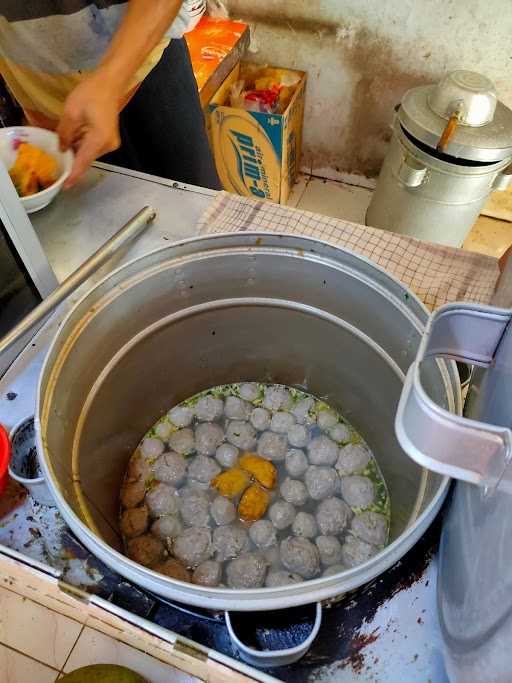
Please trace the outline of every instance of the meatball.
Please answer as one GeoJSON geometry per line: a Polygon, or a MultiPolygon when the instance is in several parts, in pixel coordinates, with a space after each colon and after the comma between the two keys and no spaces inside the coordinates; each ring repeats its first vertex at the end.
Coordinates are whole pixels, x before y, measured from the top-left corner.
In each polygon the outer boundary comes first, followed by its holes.
{"type": "Polygon", "coordinates": [[[171,434],[169,438],[169,445],[171,449],[181,454],[189,454],[193,452],[195,447],[193,431],[187,427],[171,434]]]}
{"type": "Polygon", "coordinates": [[[285,459],[285,466],[289,475],[293,477],[300,477],[305,473],[308,467],[308,461],[306,455],[300,450],[292,449],[287,452],[285,459]]]}
{"type": "Polygon", "coordinates": [[[137,537],[129,541],[127,546],[128,556],[133,560],[144,566],[149,566],[159,561],[162,557],[164,553],[164,547],[161,541],[150,534],[146,534],[137,537]]]}
{"type": "Polygon", "coordinates": [[[125,482],[121,488],[120,497],[121,504],[125,508],[133,508],[143,501],[145,496],[145,482],[141,479],[134,482],[125,482]]]}
{"type": "Polygon", "coordinates": [[[186,488],[180,491],[180,510],[182,519],[185,525],[189,526],[204,527],[209,526],[210,515],[209,514],[209,503],[207,495],[201,491],[186,488]]]}
{"type": "Polygon", "coordinates": [[[195,414],[198,420],[203,421],[209,421],[209,422],[217,420],[223,415],[224,405],[222,399],[207,395],[209,396],[204,396],[198,400],[194,408],[195,414]]]}
{"type": "Polygon", "coordinates": [[[199,565],[193,572],[192,581],[197,584],[209,587],[217,587],[220,582],[222,574],[222,566],[220,563],[213,560],[207,560],[199,565]]]}
{"type": "Polygon", "coordinates": [[[265,587],[275,587],[298,583],[302,582],[303,578],[299,574],[293,573],[283,570],[279,570],[275,571],[270,571],[267,575],[265,582],[265,587]]]}
{"type": "Polygon", "coordinates": [[[224,439],[224,431],[218,424],[205,422],[198,425],[195,431],[195,445],[197,452],[201,455],[213,455],[216,451],[217,447],[221,444],[224,439]]]}
{"type": "Polygon", "coordinates": [[[205,455],[198,455],[189,463],[188,474],[189,478],[205,484],[209,483],[212,479],[220,473],[221,469],[216,460],[205,455]]]}
{"type": "Polygon", "coordinates": [[[222,467],[229,468],[234,467],[236,464],[238,459],[239,451],[236,447],[230,444],[222,444],[217,448],[215,456],[217,460],[222,467]]]}
{"type": "Polygon", "coordinates": [[[300,424],[293,424],[288,430],[287,435],[289,444],[294,447],[299,448],[306,446],[309,440],[309,434],[308,430],[304,425],[300,424]]]}
{"type": "Polygon", "coordinates": [[[297,573],[305,579],[311,579],[319,573],[320,569],[320,559],[317,547],[306,538],[291,536],[282,541],[280,547],[281,559],[283,564],[290,572],[297,573]]]}
{"type": "Polygon", "coordinates": [[[333,426],[329,431],[330,436],[335,442],[339,443],[343,443],[349,441],[351,437],[351,433],[349,428],[345,424],[340,422],[333,426]]]}
{"type": "Polygon", "coordinates": [[[346,568],[341,564],[334,564],[334,565],[327,567],[323,573],[322,576],[326,577],[335,575],[345,570],[346,568]]]}
{"type": "Polygon", "coordinates": [[[371,454],[366,447],[360,444],[349,444],[339,449],[339,456],[335,466],[340,476],[344,476],[356,473],[362,471],[368,464],[371,458],[371,454]]]}
{"type": "Polygon", "coordinates": [[[295,418],[290,413],[286,412],[276,412],[272,417],[270,427],[271,431],[278,433],[288,433],[288,431],[295,423],[295,418]]]}
{"type": "Polygon", "coordinates": [[[287,440],[285,435],[267,431],[261,435],[258,441],[258,454],[272,461],[281,461],[285,459],[287,448],[287,440]]]}
{"type": "Polygon", "coordinates": [[[332,496],[336,491],[339,485],[339,478],[335,470],[329,467],[325,467],[309,466],[305,475],[305,483],[310,497],[316,500],[321,500],[332,496]]]}
{"type": "Polygon", "coordinates": [[[354,516],[351,525],[350,530],[355,536],[364,541],[373,545],[380,546],[386,542],[388,529],[388,524],[384,515],[370,511],[366,511],[354,516]]]}
{"type": "Polygon", "coordinates": [[[233,445],[243,450],[249,450],[253,449],[256,443],[256,433],[253,426],[249,423],[241,421],[231,421],[228,425],[226,433],[227,440],[233,445]]]}
{"type": "Polygon", "coordinates": [[[318,528],[314,515],[304,512],[299,512],[294,521],[292,527],[292,531],[294,535],[312,539],[318,535],[318,528]]]}
{"type": "Polygon", "coordinates": [[[251,540],[258,548],[265,549],[274,546],[277,542],[276,531],[270,520],[262,519],[252,524],[249,530],[249,535],[251,540]]]}
{"type": "Polygon", "coordinates": [[[217,559],[221,561],[238,557],[243,551],[247,549],[248,543],[248,535],[246,530],[240,525],[231,525],[229,526],[220,526],[215,529],[213,533],[213,545],[217,555],[217,559]]]}
{"type": "Polygon", "coordinates": [[[265,408],[257,407],[251,413],[250,419],[251,423],[257,431],[264,431],[270,428],[271,421],[271,417],[269,412],[265,408]]]}
{"type": "Polygon", "coordinates": [[[156,425],[155,430],[155,434],[160,438],[158,439],[167,440],[173,430],[173,425],[169,421],[165,420],[156,425]]]}
{"type": "Polygon", "coordinates": [[[277,502],[273,503],[269,509],[268,514],[275,528],[281,530],[287,528],[293,523],[296,514],[293,505],[285,501],[279,500],[277,502]]]}
{"type": "Polygon", "coordinates": [[[171,515],[168,515],[161,517],[154,521],[151,527],[151,533],[162,540],[172,539],[179,535],[182,531],[182,526],[177,516],[171,515]]]}
{"type": "Polygon", "coordinates": [[[155,478],[159,481],[170,484],[177,485],[181,484],[186,477],[187,469],[187,463],[183,456],[174,452],[165,453],[156,460],[152,467],[155,478]]]}
{"type": "Polygon", "coordinates": [[[179,561],[174,558],[169,558],[163,562],[160,563],[153,568],[156,572],[181,581],[187,582],[191,581],[190,573],[179,561]]]}
{"type": "Polygon", "coordinates": [[[234,588],[245,589],[261,587],[264,583],[267,566],[267,562],[263,557],[256,553],[246,553],[246,554],[230,562],[227,567],[226,571],[227,583],[229,587],[234,588]]]}
{"type": "Polygon", "coordinates": [[[338,539],[334,536],[321,535],[316,538],[315,542],[319,552],[321,563],[325,566],[329,566],[339,564],[341,560],[341,545],[338,539]]]}
{"type": "Polygon", "coordinates": [[[240,387],[240,395],[244,400],[248,401],[252,401],[256,400],[259,396],[260,392],[259,385],[256,383],[243,383],[240,387]]]}
{"type": "Polygon", "coordinates": [[[282,498],[289,503],[296,506],[300,506],[305,504],[308,498],[308,493],[306,487],[302,481],[286,478],[282,484],[281,483],[280,491],[282,498]]]}
{"type": "Polygon", "coordinates": [[[337,415],[332,411],[328,409],[319,409],[317,415],[317,423],[320,429],[326,431],[335,426],[338,421],[337,415]]]}
{"type": "Polygon", "coordinates": [[[322,435],[311,440],[308,449],[309,462],[313,465],[334,465],[338,458],[338,448],[335,442],[325,435],[322,435]]]}
{"type": "Polygon", "coordinates": [[[226,400],[224,410],[225,415],[228,419],[235,420],[241,420],[245,421],[248,420],[250,415],[252,406],[242,399],[234,396],[229,396],[226,400]]]}
{"type": "Polygon", "coordinates": [[[351,510],[345,502],[340,499],[335,497],[331,497],[321,502],[317,508],[316,519],[319,529],[323,535],[337,535],[343,532],[352,514],[351,510]]]}
{"type": "Polygon", "coordinates": [[[362,540],[350,535],[348,535],[341,549],[341,559],[343,564],[348,567],[354,567],[365,562],[378,552],[376,547],[362,540]]]}
{"type": "Polygon", "coordinates": [[[229,524],[236,519],[236,508],[232,501],[222,496],[217,496],[213,501],[210,507],[210,512],[217,525],[224,525],[229,524]]]}
{"type": "Polygon", "coordinates": [[[171,410],[168,414],[169,418],[174,425],[179,428],[187,427],[191,424],[193,417],[193,412],[192,408],[183,406],[177,406],[171,410]]]}
{"type": "Polygon", "coordinates": [[[266,560],[268,566],[274,569],[281,569],[281,562],[279,548],[277,544],[261,551],[266,560]]]}
{"type": "Polygon", "coordinates": [[[361,508],[365,508],[373,503],[375,494],[374,490],[374,486],[371,480],[367,477],[356,475],[341,478],[341,494],[344,500],[352,507],[361,508]]]}
{"type": "Polygon", "coordinates": [[[151,459],[155,459],[163,453],[164,449],[164,444],[160,439],[156,438],[145,438],[142,442],[140,446],[140,451],[143,458],[151,460],[151,459]]]}
{"type": "Polygon", "coordinates": [[[310,397],[306,397],[306,398],[299,400],[291,410],[291,411],[298,423],[309,425],[316,423],[316,416],[314,412],[314,407],[315,403],[314,399],[310,397]]]}
{"type": "Polygon", "coordinates": [[[139,479],[143,482],[152,475],[151,461],[142,457],[140,451],[136,451],[134,455],[129,459],[126,475],[126,482],[133,482],[139,479]]]}
{"type": "Polygon", "coordinates": [[[270,386],[265,388],[264,392],[263,405],[267,409],[272,411],[285,410],[291,406],[292,400],[290,393],[285,387],[277,386],[270,386]]]}
{"type": "Polygon", "coordinates": [[[179,504],[179,499],[176,493],[176,489],[173,487],[163,483],[159,483],[146,494],[146,503],[152,516],[157,517],[165,515],[175,514],[178,510],[179,504]]]}
{"type": "Polygon", "coordinates": [[[133,538],[141,535],[147,530],[148,524],[148,508],[144,505],[142,506],[126,510],[121,514],[120,526],[122,534],[128,538],[133,538]]]}
{"type": "Polygon", "coordinates": [[[211,541],[211,534],[209,530],[203,527],[190,527],[176,538],[173,545],[173,554],[188,567],[195,567],[210,558],[213,553],[213,547],[211,541]]]}

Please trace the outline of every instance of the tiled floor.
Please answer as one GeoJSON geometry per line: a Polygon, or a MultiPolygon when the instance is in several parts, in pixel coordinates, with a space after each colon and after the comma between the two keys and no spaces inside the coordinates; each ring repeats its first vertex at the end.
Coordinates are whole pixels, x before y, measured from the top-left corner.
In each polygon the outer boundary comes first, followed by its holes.
{"type": "MultiPolygon", "coordinates": [[[[341,183],[305,175],[301,175],[290,196],[288,204],[293,207],[333,217],[340,218],[364,224],[366,210],[371,198],[371,190],[341,183]]],[[[494,192],[491,197],[464,244],[465,249],[499,257],[512,243],[512,192],[494,192]]]]}
{"type": "Polygon", "coordinates": [[[314,212],[324,215],[364,224],[366,210],[371,198],[371,191],[367,189],[313,177],[301,176],[298,183],[294,187],[288,204],[297,208],[314,212]]]}
{"type": "Polygon", "coordinates": [[[66,673],[87,665],[102,663],[108,663],[121,665],[138,672],[152,683],[191,683],[199,680],[194,677],[187,675],[128,645],[113,638],[88,627],[84,627],[78,640],[69,655],[62,671],[66,673]]]}
{"type": "Polygon", "coordinates": [[[98,663],[107,663],[123,665],[139,673],[151,683],[199,683],[199,679],[108,635],[86,625],[87,619],[84,612],[84,623],[60,614],[37,602],[6,588],[0,587],[0,683],[53,683],[58,680],[61,672],[67,673],[83,666],[98,663]]]}

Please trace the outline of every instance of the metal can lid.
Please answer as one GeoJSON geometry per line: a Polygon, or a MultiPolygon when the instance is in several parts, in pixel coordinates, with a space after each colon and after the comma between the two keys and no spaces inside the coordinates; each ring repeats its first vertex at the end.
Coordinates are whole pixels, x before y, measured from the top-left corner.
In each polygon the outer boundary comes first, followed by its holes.
{"type": "MultiPolygon", "coordinates": [[[[481,124],[475,119],[476,123],[465,123],[462,115],[461,125],[458,125],[445,150],[448,155],[464,159],[483,162],[494,162],[503,160],[512,155],[512,111],[499,101],[495,101],[495,108],[491,102],[493,94],[489,93],[489,114],[494,108],[492,120],[481,124]]],[[[443,116],[439,112],[444,102],[448,103],[448,99],[443,100],[439,95],[439,85],[430,85],[410,89],[403,97],[398,113],[399,121],[408,133],[435,150],[449,118],[449,109],[445,106],[443,116]]]]}

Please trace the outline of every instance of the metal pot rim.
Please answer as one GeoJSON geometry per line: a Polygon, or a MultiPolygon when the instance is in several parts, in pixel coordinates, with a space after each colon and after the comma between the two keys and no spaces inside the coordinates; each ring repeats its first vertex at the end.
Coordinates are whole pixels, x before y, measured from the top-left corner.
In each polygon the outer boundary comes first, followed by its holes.
{"type": "MultiPolygon", "coordinates": [[[[97,283],[76,302],[68,313],[49,347],[38,382],[35,417],[37,449],[42,455],[40,461],[45,477],[64,519],[72,527],[77,527],[94,548],[94,553],[107,564],[112,556],[130,579],[142,586],[150,580],[153,584],[152,591],[159,591],[165,597],[212,609],[236,609],[240,611],[256,611],[270,608],[277,609],[299,605],[326,599],[364,585],[390,567],[417,542],[425,530],[421,527],[426,518],[435,516],[440,508],[447,493],[450,482],[449,477],[443,477],[433,498],[423,511],[408,528],[390,544],[367,562],[333,576],[317,578],[297,584],[272,588],[240,589],[208,588],[166,577],[138,564],[112,547],[96,534],[76,515],[53,480],[53,473],[47,462],[46,450],[42,434],[43,385],[47,367],[65,329],[74,314],[99,287],[110,279],[166,251],[178,251],[196,243],[221,244],[226,240],[235,246],[260,248],[283,246],[282,240],[311,247],[311,252],[318,254],[318,247],[340,251],[368,264],[396,287],[407,289],[398,279],[370,260],[341,247],[309,237],[261,232],[221,234],[188,238],[137,257],[113,270],[97,283]],[[398,547],[400,555],[392,557],[398,547]]],[[[393,294],[396,303],[417,328],[423,327],[420,320],[402,300],[393,294]]],[[[414,304],[427,318],[428,310],[415,294],[408,290],[408,302],[414,304]]],[[[459,392],[454,392],[455,410],[460,413],[461,408],[459,392]]],[[[287,244],[284,248],[297,250],[305,256],[303,247],[287,244]]],[[[456,364],[450,360],[445,366],[452,366],[456,374],[456,364]]],[[[377,282],[370,281],[374,288],[382,286],[377,282]]],[[[187,253],[192,255],[200,253],[199,249],[187,253]]],[[[322,254],[323,258],[330,259],[329,254],[322,254]]]]}

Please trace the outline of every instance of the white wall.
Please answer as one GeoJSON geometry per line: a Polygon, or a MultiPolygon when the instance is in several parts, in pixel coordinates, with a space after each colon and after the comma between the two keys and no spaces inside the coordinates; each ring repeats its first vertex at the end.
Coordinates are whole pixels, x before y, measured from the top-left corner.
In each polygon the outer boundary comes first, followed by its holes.
{"type": "Polygon", "coordinates": [[[306,111],[303,165],[326,177],[345,177],[352,173],[373,177],[378,173],[385,151],[394,106],[409,87],[437,80],[446,71],[461,68],[479,71],[494,80],[501,99],[512,108],[512,0],[224,0],[232,18],[242,18],[253,25],[253,61],[306,70],[309,75],[306,111]]]}

